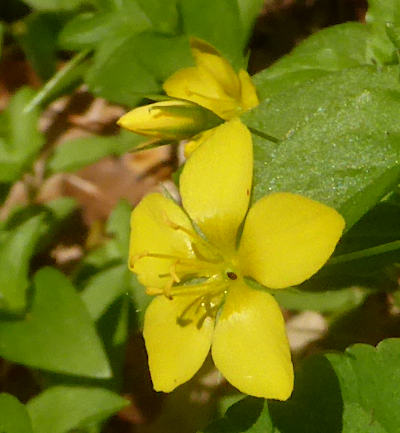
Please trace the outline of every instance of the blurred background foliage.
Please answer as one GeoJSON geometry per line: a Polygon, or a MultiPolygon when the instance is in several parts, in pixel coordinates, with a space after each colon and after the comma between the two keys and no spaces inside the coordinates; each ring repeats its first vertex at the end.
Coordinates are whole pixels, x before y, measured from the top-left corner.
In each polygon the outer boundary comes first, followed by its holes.
{"type": "MultiPolygon", "coordinates": [[[[214,45],[237,68],[248,66],[251,75],[261,71],[322,28],[350,21],[356,22],[308,40],[294,54],[254,78],[263,104],[245,117],[246,123],[260,133],[255,138],[255,200],[269,190],[283,188],[278,179],[285,177],[285,188],[305,192],[342,210],[350,229],[337,249],[337,258],[300,289],[286,290],[276,295],[285,310],[295,363],[299,363],[309,355],[328,350],[342,350],[354,343],[375,344],[387,337],[400,337],[398,266],[400,225],[399,220],[398,161],[397,100],[379,91],[398,90],[398,66],[379,74],[371,69],[354,72],[353,66],[373,63],[364,51],[366,1],[354,0],[8,0],[0,3],[0,204],[0,392],[0,426],[6,433],[127,432],[195,432],[226,411],[225,416],[208,428],[208,432],[292,432],[295,425],[303,432],[320,432],[320,421],[303,417],[315,403],[314,395],[330,394],[320,407],[353,408],[347,401],[358,403],[365,413],[376,407],[373,396],[377,389],[368,389],[368,405],[349,394],[340,395],[338,381],[363,382],[362,368],[374,368],[375,357],[384,359],[378,369],[392,368],[388,353],[400,353],[395,341],[387,341],[374,353],[354,347],[349,355],[325,355],[305,362],[293,400],[288,409],[249,398],[231,407],[240,397],[207,362],[194,380],[167,396],[152,391],[140,329],[148,298],[127,265],[130,211],[143,195],[163,185],[175,194],[171,176],[182,160],[176,146],[158,148],[146,152],[128,153],[143,142],[141,137],[119,130],[114,123],[120,115],[149,97],[162,93],[162,82],[177,69],[193,64],[188,37],[199,37],[214,45]],[[371,180],[379,179],[361,199],[356,193],[365,178],[356,173],[350,186],[327,196],[330,174],[340,183],[340,174],[330,172],[330,148],[321,146],[318,155],[311,152],[322,139],[313,131],[322,131],[334,142],[338,131],[327,127],[335,111],[346,105],[345,119],[339,119],[340,133],[352,138],[339,155],[342,161],[361,160],[358,170],[366,166],[371,180]],[[316,105],[326,108],[326,116],[313,120],[311,135],[305,126],[290,143],[290,133],[294,122],[308,117],[316,105]],[[368,84],[378,90],[368,108],[353,104],[353,98],[368,84]],[[262,137],[263,131],[282,139],[288,137],[289,144],[273,162],[274,146],[262,137]],[[324,49],[334,38],[339,57],[324,57],[324,49]],[[322,78],[307,89],[309,100],[304,99],[303,81],[315,76],[322,78]],[[303,75],[285,75],[303,62],[308,65],[303,75]],[[359,124],[366,140],[353,140],[354,124],[359,124]],[[354,360],[354,370],[344,370],[348,357],[354,360]],[[298,159],[306,148],[314,158],[298,159]],[[338,76],[324,75],[326,71],[340,71],[340,87],[338,76]],[[273,106],[277,116],[264,115],[273,106]],[[313,186],[319,182],[325,186],[319,191],[313,186]],[[317,159],[320,171],[313,170],[317,159]],[[385,200],[374,206],[388,192],[385,200]]],[[[394,64],[385,42],[371,46],[375,63],[394,64]]],[[[333,410],[330,433],[342,431],[343,423],[368,426],[368,418],[347,418],[339,424],[333,410]]],[[[380,431],[395,432],[397,419],[380,431]]],[[[381,424],[387,412],[375,415],[381,424]]],[[[398,368],[392,374],[400,378],[398,368]]]]}

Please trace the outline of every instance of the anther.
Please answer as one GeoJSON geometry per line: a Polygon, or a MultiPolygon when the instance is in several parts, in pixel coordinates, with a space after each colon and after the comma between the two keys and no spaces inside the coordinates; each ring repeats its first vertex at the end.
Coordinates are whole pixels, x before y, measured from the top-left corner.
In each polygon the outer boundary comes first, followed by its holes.
{"type": "Polygon", "coordinates": [[[194,238],[196,237],[194,233],[189,229],[180,224],[173,222],[164,211],[163,214],[164,223],[168,226],[174,230],[179,230],[183,232],[189,236],[189,237],[194,238]]]}
{"type": "Polygon", "coordinates": [[[146,287],[146,294],[151,296],[162,295],[164,293],[162,289],[154,287],[146,287]]]}
{"type": "Polygon", "coordinates": [[[142,252],[144,253],[137,254],[132,256],[130,259],[129,265],[131,269],[133,269],[136,262],[141,259],[148,256],[148,252],[142,252]]]}
{"type": "Polygon", "coordinates": [[[171,300],[173,299],[172,294],[171,292],[174,281],[172,278],[165,286],[163,289],[163,293],[167,299],[171,300]]]}
{"type": "Polygon", "coordinates": [[[177,261],[171,265],[170,270],[170,274],[173,279],[174,282],[179,283],[181,281],[177,274],[176,269],[176,267],[179,262],[180,261],[177,261]]]}

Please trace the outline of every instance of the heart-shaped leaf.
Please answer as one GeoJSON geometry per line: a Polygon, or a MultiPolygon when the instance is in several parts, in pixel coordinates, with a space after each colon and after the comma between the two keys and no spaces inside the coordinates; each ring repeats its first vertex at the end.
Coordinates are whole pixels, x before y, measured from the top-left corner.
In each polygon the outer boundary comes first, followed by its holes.
{"type": "Polygon", "coordinates": [[[35,93],[31,88],[22,88],[13,96],[8,107],[1,114],[0,143],[0,182],[9,183],[13,182],[19,178],[23,172],[29,169],[37,153],[40,149],[44,142],[43,136],[38,129],[39,110],[37,107],[28,112],[25,109],[35,93]]]}
{"type": "Polygon", "coordinates": [[[399,402],[400,398],[400,339],[388,339],[381,342],[376,348],[365,344],[357,344],[349,348],[342,354],[338,353],[314,356],[306,360],[300,369],[296,372],[294,392],[291,398],[285,402],[271,401],[264,405],[262,400],[248,397],[233,405],[222,419],[210,425],[204,432],[211,433],[262,433],[272,431],[278,433],[398,433],[400,424],[399,402]]]}
{"type": "Polygon", "coordinates": [[[39,237],[44,215],[38,215],[29,219],[22,224],[9,231],[5,232],[0,243],[0,308],[15,311],[24,310],[26,301],[25,293],[29,283],[28,278],[29,262],[39,237]]]}
{"type": "Polygon", "coordinates": [[[35,291],[31,310],[24,320],[0,320],[0,355],[6,359],[32,367],[68,374],[100,378],[109,378],[111,374],[110,367],[101,342],[96,332],[91,318],[82,301],[69,281],[59,272],[50,268],[44,268],[35,275],[34,280],[35,291]]]}
{"type": "Polygon", "coordinates": [[[101,388],[95,388],[68,386],[57,386],[48,389],[28,402],[27,408],[32,421],[33,428],[35,433],[65,433],[83,426],[87,422],[100,422],[125,407],[129,402],[118,395],[108,390],[101,388]]]}

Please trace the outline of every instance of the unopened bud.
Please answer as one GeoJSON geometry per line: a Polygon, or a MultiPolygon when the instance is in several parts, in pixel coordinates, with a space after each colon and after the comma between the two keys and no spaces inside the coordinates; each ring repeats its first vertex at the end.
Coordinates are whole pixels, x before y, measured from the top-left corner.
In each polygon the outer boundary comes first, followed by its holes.
{"type": "Polygon", "coordinates": [[[223,120],[210,111],[196,104],[190,102],[178,100],[168,100],[136,108],[127,113],[120,118],[117,123],[123,127],[138,134],[164,139],[168,139],[179,140],[188,138],[193,136],[204,130],[212,128],[222,123],[223,120]]]}

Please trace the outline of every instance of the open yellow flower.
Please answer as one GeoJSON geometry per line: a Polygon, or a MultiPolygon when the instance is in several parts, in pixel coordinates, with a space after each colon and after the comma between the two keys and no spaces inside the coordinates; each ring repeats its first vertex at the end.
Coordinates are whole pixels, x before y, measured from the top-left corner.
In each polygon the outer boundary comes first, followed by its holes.
{"type": "Polygon", "coordinates": [[[221,125],[192,155],[181,173],[180,186],[183,208],[161,194],[147,195],[134,210],[131,217],[130,267],[150,294],[158,296],[152,301],[145,314],[144,334],[153,384],[156,390],[168,392],[191,378],[200,368],[210,349],[216,366],[230,383],[242,392],[260,397],[284,400],[290,396],[293,386],[293,369],[281,311],[273,296],[266,291],[256,290],[248,286],[245,277],[250,277],[272,290],[299,284],[317,272],[331,255],[344,227],[344,220],[334,209],[299,195],[288,193],[272,193],[261,199],[248,210],[252,179],[253,161],[251,136],[247,128],[236,118],[221,125]],[[237,240],[244,219],[243,232],[237,240]]]}

